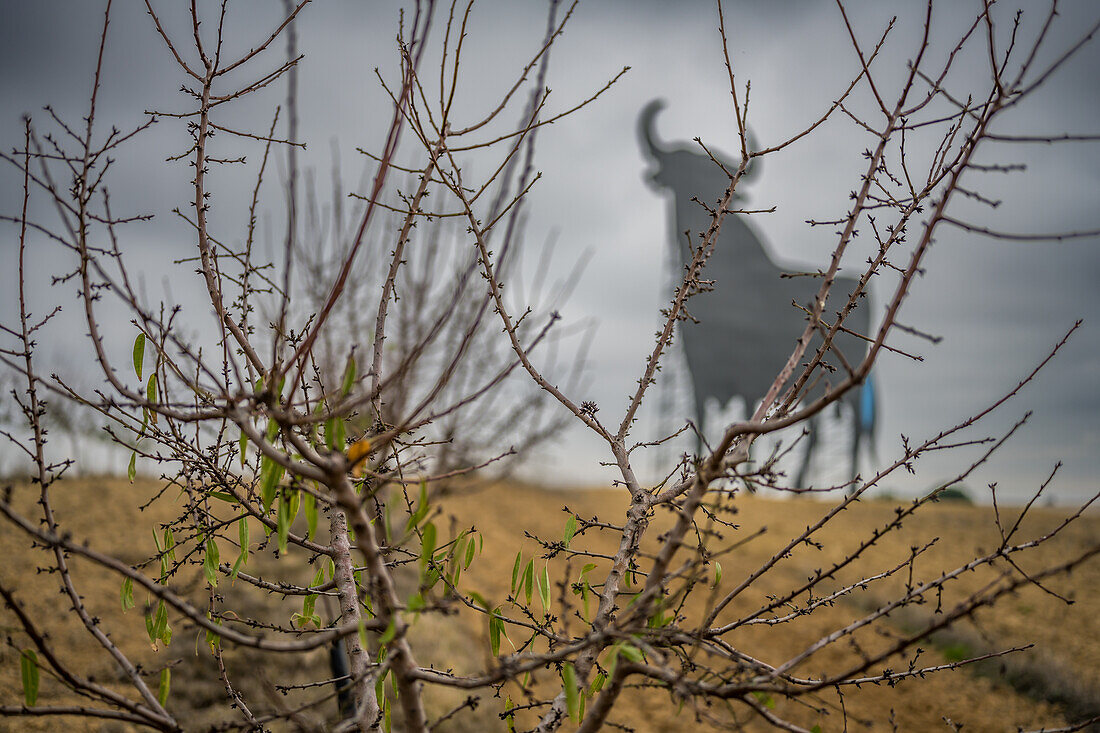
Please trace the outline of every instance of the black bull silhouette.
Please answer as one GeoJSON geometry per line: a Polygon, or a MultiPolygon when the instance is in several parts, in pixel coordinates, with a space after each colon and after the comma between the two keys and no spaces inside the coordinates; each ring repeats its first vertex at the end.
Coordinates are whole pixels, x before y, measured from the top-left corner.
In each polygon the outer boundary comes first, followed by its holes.
{"type": "MultiPolygon", "coordinates": [[[[792,304],[810,305],[820,285],[819,278],[780,278],[783,271],[769,256],[759,238],[740,215],[727,214],[703,275],[714,282],[714,289],[694,296],[687,306],[695,321],[684,321],[681,335],[694,394],[696,427],[703,432],[706,400],[713,397],[724,407],[733,397],[741,397],[749,411],[765,394],[790,355],[805,325],[806,314],[792,304]]],[[[686,231],[693,239],[710,226],[713,217],[698,201],[713,206],[730,184],[729,176],[701,150],[661,145],[655,133],[654,119],[665,103],[654,99],[640,112],[638,127],[640,143],[656,168],[648,180],[659,190],[673,194],[674,224],[671,242],[681,265],[690,261],[691,245],[686,231]]],[[[873,451],[876,400],[870,378],[860,388],[849,391],[844,398],[852,413],[851,455],[852,475],[857,474],[861,442],[873,451]]],[[[831,350],[840,352],[848,364],[855,364],[866,354],[866,342],[841,331],[834,340],[831,350]]],[[[816,418],[809,422],[806,451],[795,484],[803,488],[817,442],[816,418]]],[[[846,328],[865,334],[869,325],[868,307],[855,308],[846,320],[846,328]]],[[[832,291],[834,297],[847,299],[858,283],[854,278],[837,275],[832,291]]],[[[822,394],[825,380],[821,379],[803,396],[804,400],[822,394]]],[[[729,172],[735,172],[739,165],[715,156],[729,172]]],[[[742,176],[741,183],[757,172],[755,164],[742,176]]],[[[818,337],[805,353],[813,354],[821,343],[818,337]]]]}

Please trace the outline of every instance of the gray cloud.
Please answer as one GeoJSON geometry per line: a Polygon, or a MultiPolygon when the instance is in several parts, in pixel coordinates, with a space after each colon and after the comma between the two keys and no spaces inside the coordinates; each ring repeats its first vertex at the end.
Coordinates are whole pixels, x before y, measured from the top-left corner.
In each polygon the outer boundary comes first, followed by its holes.
{"type": "MultiPolygon", "coordinates": [[[[574,320],[595,317],[601,322],[593,350],[590,394],[607,415],[619,412],[643,365],[665,296],[667,203],[641,180],[646,167],[634,137],[635,116],[648,99],[659,96],[670,102],[660,123],[663,136],[687,141],[698,135],[721,150],[734,148],[735,132],[712,3],[623,2],[584,3],[553,54],[551,108],[564,109],[598,88],[625,64],[634,69],[597,104],[540,132],[539,168],[544,174],[529,203],[529,242],[560,236],[553,277],[565,277],[579,253],[592,251],[592,260],[564,314],[574,320]]],[[[1025,409],[1035,409],[1032,426],[995,465],[1006,491],[1021,493],[1038,483],[1059,455],[1066,460],[1065,479],[1056,488],[1066,500],[1095,491],[1100,465],[1100,315],[1095,284],[1100,273],[1100,241],[1004,243],[944,228],[902,320],[945,337],[939,346],[900,336],[896,345],[925,355],[924,365],[886,356],[876,371],[884,408],[879,455],[892,457],[900,432],[919,438],[933,433],[1012,387],[1078,317],[1086,322],[1064,353],[987,430],[1004,429],[1025,409]]],[[[774,144],[807,124],[838,95],[858,66],[837,12],[826,3],[757,1],[725,5],[738,81],[752,80],[752,128],[762,144],[774,144]]],[[[353,147],[376,145],[388,119],[373,68],[394,78],[393,24],[397,3],[379,3],[365,19],[358,3],[330,2],[309,5],[302,19],[302,131],[310,146],[304,159],[328,177],[330,139],[338,139],[344,176],[354,183],[364,162],[353,147]]],[[[93,3],[5,1],[0,6],[7,21],[0,32],[0,139],[8,150],[21,140],[20,112],[38,112],[47,101],[77,122],[87,99],[101,15],[93,3]]],[[[778,208],[753,220],[777,258],[793,266],[820,265],[832,247],[828,232],[806,228],[805,219],[837,217],[856,183],[868,137],[839,118],[810,139],[764,161],[761,179],[747,192],[753,206],[778,208]]],[[[978,182],[1005,202],[992,213],[965,204],[957,209],[992,228],[1025,231],[1095,228],[1098,157],[1095,145],[993,147],[985,160],[1027,162],[1030,174],[978,182]]],[[[189,252],[187,227],[168,213],[187,184],[185,167],[160,162],[187,142],[181,123],[165,120],[121,161],[112,196],[138,210],[156,210],[159,218],[135,234],[151,297],[159,297],[170,260],[189,252]]],[[[186,102],[174,91],[183,81],[138,4],[122,4],[112,26],[101,115],[122,127],[139,123],[146,109],[179,110],[186,102]]],[[[545,22],[542,11],[525,3],[488,2],[475,6],[462,91],[470,95],[464,116],[501,94],[537,44],[545,22]]],[[[1098,51],[1094,44],[1060,73],[1005,131],[1096,132],[1098,51]]],[[[849,6],[861,39],[869,45],[894,13],[901,15],[895,39],[877,63],[880,84],[897,82],[920,20],[914,4],[863,1],[849,6]]],[[[571,459],[551,477],[561,482],[598,482],[609,477],[594,464],[604,457],[597,443],[576,430],[556,450],[571,459]]],[[[231,3],[233,43],[241,48],[267,32],[275,3],[231,3]]],[[[239,232],[247,171],[220,173],[216,214],[224,232],[239,232]]],[[[1080,1],[1063,9],[1052,47],[1076,37],[1096,12],[1094,5],[1080,1]]],[[[197,331],[209,322],[197,279],[172,276],[173,297],[188,305],[197,331]]],[[[937,456],[925,460],[925,475],[898,488],[913,490],[960,469],[957,461],[937,456]]],[[[976,8],[937,4],[937,30],[972,16],[976,8]]],[[[266,120],[282,92],[271,89],[240,113],[266,120]]],[[[984,73],[984,58],[968,58],[949,82],[961,86],[984,73]]],[[[7,213],[18,203],[18,183],[9,172],[0,177],[0,200],[7,213]]],[[[39,309],[72,300],[63,287],[38,293],[39,309]]],[[[74,317],[45,349],[48,354],[83,330],[74,317]]],[[[0,317],[9,322],[15,305],[9,296],[0,303],[0,317]]],[[[875,299],[881,303],[894,283],[875,283],[875,299]]],[[[271,187],[268,216],[281,216],[271,187]]],[[[852,102],[865,111],[872,100],[863,93],[852,102]]]]}

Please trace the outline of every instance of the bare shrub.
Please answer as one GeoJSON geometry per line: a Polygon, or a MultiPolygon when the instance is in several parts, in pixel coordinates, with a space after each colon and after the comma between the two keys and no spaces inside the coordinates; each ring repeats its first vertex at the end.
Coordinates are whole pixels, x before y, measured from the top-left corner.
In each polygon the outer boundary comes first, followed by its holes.
{"type": "MultiPolygon", "coordinates": [[[[1015,396],[1062,344],[988,408],[920,443],[910,441],[875,474],[846,483],[847,495],[753,569],[737,564],[739,550],[758,535],[738,531],[738,496],[751,483],[791,488],[772,461],[750,462],[748,449],[758,437],[804,424],[860,386],[884,350],[937,229],[946,225],[989,236],[1065,239],[1085,232],[1020,235],[989,230],[956,217],[949,207],[960,195],[981,202],[980,177],[1018,172],[1011,165],[976,164],[975,153],[989,142],[1064,142],[1070,136],[1011,137],[999,134],[994,123],[1023,106],[1095,30],[1041,66],[1054,12],[1030,35],[988,4],[948,39],[933,38],[932,5],[909,65],[895,84],[877,77],[875,62],[892,31],[864,40],[847,24],[862,69],[831,105],[791,138],[749,145],[749,95],[726,55],[732,118],[740,134],[740,161],[721,170],[727,188],[697,205],[707,212],[705,228],[690,235],[690,255],[632,393],[619,413],[579,398],[546,367],[560,316],[550,307],[515,305],[503,277],[521,245],[522,207],[536,176],[530,159],[537,131],[594,101],[620,77],[596,84],[590,97],[550,105],[545,90],[550,51],[572,12],[551,2],[546,35],[498,103],[472,121],[452,116],[464,44],[484,31],[468,27],[468,8],[416,4],[397,28],[398,79],[382,76],[391,122],[357,209],[334,212],[328,230],[290,155],[283,256],[264,263],[253,248],[261,184],[275,156],[298,145],[293,113],[285,136],[277,112],[247,128],[231,125],[229,112],[256,91],[292,75],[298,59],[292,25],[304,1],[250,48],[223,34],[227,8],[192,9],[189,27],[169,24],[147,0],[155,31],[184,76],[184,111],[156,115],[183,123],[182,145],[168,153],[194,173],[187,205],[179,210],[195,246],[194,256],[217,326],[216,344],[193,344],[175,311],[140,296],[128,265],[125,226],[144,218],[111,201],[109,158],[154,121],[123,132],[101,126],[98,67],[88,113],[77,125],[53,115],[48,135],[28,120],[20,151],[3,157],[23,177],[21,213],[6,217],[18,231],[21,309],[1,358],[21,384],[11,393],[32,435],[21,446],[40,494],[38,520],[0,503],[9,525],[40,547],[76,617],[126,686],[124,692],[73,666],[7,584],[0,584],[22,655],[24,702],[0,707],[5,716],[80,715],[175,731],[192,724],[171,712],[171,665],[148,668],[111,639],[83,597],[73,558],[117,574],[124,610],[144,598],[148,641],[163,651],[181,626],[197,633],[218,674],[220,694],[207,711],[217,729],[271,727],[426,730],[467,720],[481,701],[510,729],[592,731],[613,723],[616,706],[630,686],[657,687],[708,724],[736,726],[740,709],[784,730],[810,730],[776,713],[775,700],[811,701],[810,712],[843,705],[845,690],[957,669],[976,660],[968,655],[938,665],[921,662],[920,641],[1028,584],[1043,587],[1100,551],[1095,545],[1052,566],[1025,569],[1019,558],[1056,535],[1081,513],[1038,537],[1020,533],[1029,507],[1011,517],[996,507],[997,546],[947,573],[926,576],[919,561],[933,540],[869,571],[863,563],[882,539],[968,476],[1014,433],[983,441],[985,453],[951,480],[913,501],[794,586],[764,593],[766,577],[802,547],[818,547],[821,530],[870,490],[927,453],[974,442],[957,437],[1015,396]],[[840,115],[867,133],[866,168],[853,185],[850,208],[822,225],[836,231],[835,244],[795,346],[752,414],[654,486],[639,481],[633,462],[639,451],[670,436],[636,436],[634,424],[693,296],[710,288],[705,269],[743,178],[751,162],[788,148],[840,115]],[[532,446],[556,428],[562,415],[600,437],[629,502],[622,517],[595,518],[568,511],[560,537],[539,539],[538,557],[516,551],[504,600],[478,591],[467,572],[483,551],[511,558],[519,546],[489,547],[478,527],[444,526],[435,484],[511,456],[514,436],[532,446]],[[120,560],[71,536],[55,518],[53,493],[69,462],[51,463],[45,452],[47,397],[92,408],[138,462],[164,472],[158,502],[176,502],[173,519],[157,527],[155,552],[144,563],[120,560]],[[102,388],[80,392],[38,368],[34,343],[50,324],[24,306],[26,248],[31,232],[48,237],[66,257],[56,277],[77,287],[102,388]],[[742,635],[761,628],[777,635],[868,585],[892,588],[888,599],[778,659],[757,659],[738,647],[742,635]],[[211,218],[212,184],[224,168],[243,165],[242,144],[259,152],[244,232],[221,232],[211,218]],[[443,622],[482,630],[482,656],[426,661],[417,654],[443,622]],[[317,669],[316,658],[330,648],[347,670],[274,686],[290,703],[251,693],[250,670],[317,669]],[[124,305],[137,331],[132,354],[121,360],[105,346],[100,311],[105,300],[124,305]],[[958,58],[976,47],[989,57],[988,76],[979,88],[955,90],[947,82],[958,58]],[[858,277],[834,294],[841,260],[860,231],[877,245],[858,277]],[[932,603],[937,612],[906,634],[878,634],[891,612],[932,603]],[[861,334],[868,283],[889,292],[876,327],[861,334]],[[53,705],[36,702],[43,673],[73,694],[53,705]],[[859,359],[831,348],[841,334],[867,343],[859,359]],[[42,222],[26,213],[38,196],[54,205],[56,220],[42,222]],[[988,567],[991,580],[975,589],[959,580],[988,567]],[[263,53],[287,33],[288,60],[263,53]],[[269,578],[252,570],[261,558],[278,559],[269,578]],[[556,411],[530,408],[530,393],[556,411]],[[439,69],[421,64],[430,47],[439,69]]],[[[717,29],[728,49],[726,21],[719,6],[717,29]]]]}

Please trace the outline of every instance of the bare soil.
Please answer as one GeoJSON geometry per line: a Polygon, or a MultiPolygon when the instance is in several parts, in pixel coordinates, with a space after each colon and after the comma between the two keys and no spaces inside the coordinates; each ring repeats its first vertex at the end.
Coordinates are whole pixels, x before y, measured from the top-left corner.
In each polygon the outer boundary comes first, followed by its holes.
{"type": "MultiPolygon", "coordinates": [[[[918,663],[928,666],[1024,644],[1034,647],[1005,659],[888,686],[865,685],[794,701],[768,700],[776,714],[807,728],[817,724],[822,731],[1008,731],[1058,728],[1100,710],[1100,564],[1093,561],[1041,587],[1026,586],[952,630],[927,639],[918,663]]],[[[611,490],[547,491],[517,483],[460,492],[446,498],[434,520],[442,535],[473,525],[484,535],[484,552],[463,576],[462,588],[478,591],[493,603],[506,603],[516,549],[531,557],[539,548],[524,532],[558,540],[568,515],[561,508],[614,523],[621,521],[627,497],[611,490]]],[[[102,619],[113,640],[147,671],[152,686],[165,664],[173,668],[170,708],[192,730],[213,724],[224,691],[200,633],[173,617],[175,635],[169,648],[153,650],[146,635],[141,594],[135,591],[138,607],[122,614],[119,597],[121,578],[88,562],[72,559],[75,582],[90,611],[102,619]]],[[[137,508],[160,490],[156,483],[84,478],[57,484],[52,491],[59,521],[72,536],[136,565],[153,552],[152,527],[174,516],[174,497],[168,494],[143,512],[137,508]]],[[[50,630],[49,643],[74,670],[129,695],[120,673],[75,617],[55,575],[42,571],[52,558],[6,523],[0,531],[0,583],[12,590],[37,623],[50,630]]],[[[917,562],[914,582],[931,579],[997,547],[999,540],[991,508],[946,502],[924,508],[899,531],[883,537],[836,581],[835,587],[900,563],[915,546],[939,539],[917,562]]],[[[866,500],[839,514],[818,537],[822,548],[800,547],[738,599],[723,617],[735,618],[759,604],[766,596],[803,582],[816,569],[840,559],[895,515],[896,503],[866,500]]],[[[778,626],[760,625],[727,639],[739,649],[769,663],[778,663],[880,604],[907,582],[905,576],[880,581],[808,617],[778,626]]],[[[723,531],[728,542],[766,527],[766,533],[724,558],[721,591],[730,589],[830,506],[810,500],[779,501],[747,496],[737,498],[739,529],[723,531]]],[[[630,689],[611,720],[639,731],[709,730],[720,721],[750,732],[771,729],[739,706],[682,707],[666,693],[649,689],[630,689]]],[[[480,616],[422,616],[413,633],[418,661],[463,670],[481,669],[490,662],[487,628],[480,616]]],[[[260,710],[292,705],[295,698],[275,691],[274,685],[326,677],[327,653],[321,649],[294,669],[270,669],[271,659],[229,652],[230,668],[250,703],[260,710]]],[[[859,655],[912,631],[935,614],[934,603],[890,616],[889,623],[846,644],[832,645],[796,668],[805,676],[850,665],[859,655]]],[[[1034,550],[1020,565],[1026,572],[1061,562],[1100,539],[1100,516],[1092,512],[1034,550]]],[[[0,645],[0,704],[20,704],[19,650],[28,644],[10,610],[0,609],[0,632],[7,643],[0,645]]],[[[0,719],[0,729],[124,731],[127,725],[93,719],[0,719]]],[[[444,724],[439,730],[504,730],[503,701],[488,694],[460,726],[444,724]]],[[[940,599],[944,608],[1008,571],[1005,563],[961,576],[940,599]]],[[[1023,538],[1043,536],[1067,517],[1066,510],[1034,509],[1020,531],[1023,538]]],[[[268,553],[254,555],[249,571],[301,582],[268,553]]],[[[614,539],[588,532],[574,540],[573,547],[604,554],[614,552],[614,539]]],[[[285,613],[263,607],[264,599],[226,586],[230,601],[253,604],[241,610],[260,616],[285,613]]],[[[35,517],[37,493],[28,485],[15,485],[11,503],[26,516],[35,517]]],[[[60,683],[43,674],[41,704],[74,703],[60,683]]],[[[466,695],[446,692],[430,699],[430,713],[439,716],[466,695]]],[[[548,564],[554,580],[574,579],[580,568],[555,559],[548,564]]],[[[203,598],[201,571],[178,582],[196,598],[203,598]]],[[[546,672],[532,680],[535,686],[554,684],[554,676],[546,672]]],[[[650,533],[655,537],[671,517],[658,516],[650,533]]],[[[519,702],[524,695],[511,685],[506,692],[519,702]]],[[[561,615],[560,590],[555,591],[556,612],[561,615]]],[[[1019,509],[1001,510],[1013,520],[1019,509]]]]}

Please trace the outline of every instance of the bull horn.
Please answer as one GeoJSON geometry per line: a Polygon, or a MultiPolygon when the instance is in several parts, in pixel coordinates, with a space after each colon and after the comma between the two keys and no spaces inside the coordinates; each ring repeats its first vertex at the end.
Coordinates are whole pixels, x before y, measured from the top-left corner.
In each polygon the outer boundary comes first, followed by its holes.
{"type": "MultiPolygon", "coordinates": [[[[759,159],[753,159],[743,175],[742,180],[747,181],[754,179],[760,174],[760,164],[759,159]]],[[[747,143],[751,151],[757,149],[757,142],[750,128],[747,132],[747,143]]]]}
{"type": "Polygon", "coordinates": [[[651,157],[659,159],[668,153],[657,141],[655,133],[655,117],[666,105],[664,100],[657,98],[650,101],[641,112],[638,119],[638,133],[640,141],[651,157]]]}

